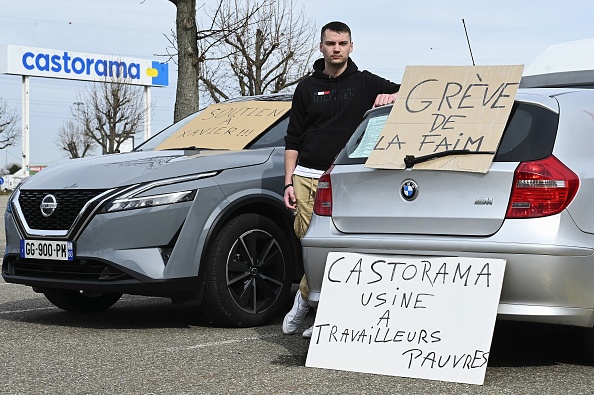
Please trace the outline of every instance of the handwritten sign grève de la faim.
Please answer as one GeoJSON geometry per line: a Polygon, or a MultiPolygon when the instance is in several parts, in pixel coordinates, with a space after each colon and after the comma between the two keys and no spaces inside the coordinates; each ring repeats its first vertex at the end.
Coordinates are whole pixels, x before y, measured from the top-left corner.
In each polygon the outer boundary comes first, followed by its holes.
{"type": "Polygon", "coordinates": [[[505,66],[408,66],[405,71],[400,91],[384,127],[366,163],[367,168],[402,169],[409,167],[420,169],[465,171],[483,173],[487,172],[497,149],[513,104],[523,69],[522,65],[505,66]],[[442,154],[448,151],[452,152],[441,157],[413,162],[407,166],[404,158],[426,158],[430,155],[442,154]],[[455,151],[467,151],[462,154],[450,155],[455,151]]]}
{"type": "Polygon", "coordinates": [[[475,384],[483,384],[505,269],[505,260],[462,257],[419,257],[332,252],[328,255],[320,300],[305,366],[475,384]]]}
{"type": "Polygon", "coordinates": [[[214,149],[239,150],[255,139],[276,122],[290,109],[292,103],[280,101],[244,101],[240,102],[212,104],[198,115],[160,144],[156,149],[161,150],[194,146],[199,148],[214,149]]]}

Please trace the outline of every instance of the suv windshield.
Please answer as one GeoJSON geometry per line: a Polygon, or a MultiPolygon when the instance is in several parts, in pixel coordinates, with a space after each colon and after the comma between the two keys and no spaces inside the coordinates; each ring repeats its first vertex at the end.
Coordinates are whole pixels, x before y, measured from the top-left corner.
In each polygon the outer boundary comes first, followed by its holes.
{"type": "Polygon", "coordinates": [[[175,123],[164,129],[134,149],[134,151],[152,151],[166,139],[174,132],[182,127],[195,117],[198,114],[193,114],[175,123]]]}
{"type": "Polygon", "coordinates": [[[136,150],[141,151],[183,149],[240,150],[250,146],[260,147],[278,145],[279,138],[278,134],[282,134],[283,130],[268,137],[268,132],[276,131],[275,125],[281,124],[286,127],[283,121],[287,118],[291,105],[291,101],[281,100],[242,100],[213,104],[201,111],[186,118],[167,128],[140,146],[136,150]]]}

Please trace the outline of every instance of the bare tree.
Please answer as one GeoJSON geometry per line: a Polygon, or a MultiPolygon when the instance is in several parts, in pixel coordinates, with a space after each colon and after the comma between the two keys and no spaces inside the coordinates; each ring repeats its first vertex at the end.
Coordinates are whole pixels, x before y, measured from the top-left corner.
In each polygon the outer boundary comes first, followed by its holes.
{"type": "Polygon", "coordinates": [[[95,144],[95,143],[88,135],[84,133],[84,130],[80,124],[76,123],[73,119],[69,119],[60,127],[58,135],[54,142],[61,150],[65,151],[69,154],[69,158],[72,159],[85,157],[89,151],[95,144]]]}
{"type": "Polygon", "coordinates": [[[174,113],[174,122],[175,122],[199,110],[199,94],[198,87],[200,63],[197,40],[198,34],[196,20],[196,0],[170,0],[176,7],[176,30],[174,36],[175,39],[170,41],[175,51],[175,55],[169,55],[170,58],[177,57],[178,72],[176,94],[176,99],[174,113]]]}
{"type": "Polygon", "coordinates": [[[17,125],[19,118],[14,109],[10,109],[7,104],[6,101],[0,98],[0,150],[10,146],[14,145],[16,141],[20,134],[20,130],[17,125]]]}
{"type": "MultiPolygon", "coordinates": [[[[313,22],[305,17],[304,7],[297,11],[294,0],[223,0],[213,17],[214,30],[222,32],[223,45],[211,46],[200,73],[201,88],[216,102],[238,95],[254,95],[279,92],[290,88],[308,75],[311,62],[316,51],[315,30],[313,22]]],[[[209,45],[209,40],[198,41],[199,46],[209,45]]],[[[203,54],[208,50],[203,47],[203,54]]]]}
{"type": "MultiPolygon", "coordinates": [[[[176,6],[176,30],[171,32],[171,37],[167,37],[170,43],[164,56],[178,65],[176,100],[174,114],[174,123],[200,109],[199,81],[203,63],[207,60],[221,60],[206,57],[212,48],[222,44],[225,37],[230,33],[215,26],[215,21],[220,12],[225,0],[219,0],[211,15],[203,11],[208,21],[203,29],[198,29],[196,17],[198,12],[195,0],[168,0],[176,6]]],[[[238,21],[236,26],[231,26],[231,30],[237,29],[244,21],[238,21]]],[[[246,16],[251,16],[256,12],[253,8],[246,16]]]]}
{"type": "Polygon", "coordinates": [[[165,56],[178,65],[178,75],[174,122],[200,109],[200,93],[205,93],[211,101],[218,102],[232,96],[279,92],[293,86],[307,75],[316,46],[313,22],[305,18],[304,8],[297,12],[294,0],[218,0],[215,7],[209,11],[196,9],[196,0],[168,0],[177,7],[176,20],[176,31],[169,36],[170,45],[165,56]],[[197,22],[196,15],[199,11],[202,15],[201,24],[197,22]]]}
{"type": "Polygon", "coordinates": [[[124,81],[115,79],[110,81],[93,83],[86,91],[77,93],[78,101],[83,103],[73,114],[75,121],[81,125],[84,135],[99,145],[102,149],[102,154],[119,152],[121,145],[129,139],[133,139],[136,134],[142,130],[145,112],[143,105],[142,87],[128,84],[124,81]]]}

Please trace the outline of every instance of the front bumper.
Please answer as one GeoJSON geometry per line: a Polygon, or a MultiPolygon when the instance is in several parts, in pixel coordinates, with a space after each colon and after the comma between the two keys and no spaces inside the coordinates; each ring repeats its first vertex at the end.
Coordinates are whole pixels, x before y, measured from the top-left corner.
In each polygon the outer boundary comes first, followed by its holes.
{"type": "Polygon", "coordinates": [[[200,189],[195,201],[94,215],[74,240],[75,259],[71,261],[60,261],[20,258],[20,239],[52,239],[51,236],[43,237],[25,236],[21,234],[13,213],[6,213],[5,218],[6,246],[2,268],[2,275],[6,282],[22,284],[38,288],[71,289],[171,297],[201,294],[204,282],[200,272],[200,259],[209,228],[212,223],[213,211],[205,208],[210,208],[214,202],[225,201],[219,186],[200,189]]]}
{"type": "Polygon", "coordinates": [[[204,278],[199,276],[184,278],[158,279],[151,279],[146,277],[136,278],[134,276],[118,270],[112,262],[104,262],[98,261],[83,264],[78,260],[69,262],[71,269],[66,273],[61,270],[59,276],[55,265],[63,266],[63,262],[42,261],[38,260],[35,262],[25,261],[16,255],[10,254],[4,258],[2,269],[2,276],[6,282],[30,286],[41,293],[45,289],[62,289],[122,293],[140,295],[201,300],[204,286],[204,278]]]}

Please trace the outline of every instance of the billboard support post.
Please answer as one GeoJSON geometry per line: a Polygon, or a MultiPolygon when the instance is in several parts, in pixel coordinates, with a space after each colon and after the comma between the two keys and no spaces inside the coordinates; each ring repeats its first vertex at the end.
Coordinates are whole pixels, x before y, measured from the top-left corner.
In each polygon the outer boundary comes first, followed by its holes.
{"type": "Polygon", "coordinates": [[[144,107],[145,111],[144,120],[144,141],[148,140],[151,136],[151,97],[150,86],[144,86],[144,107]]]}
{"type": "Polygon", "coordinates": [[[29,76],[23,74],[22,79],[22,147],[22,168],[24,172],[25,177],[29,176],[30,151],[29,146],[29,120],[30,116],[29,105],[30,98],[29,97],[29,76]]]}

